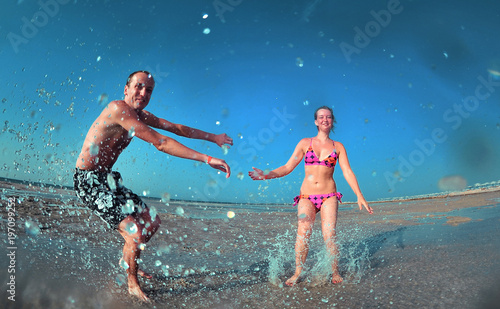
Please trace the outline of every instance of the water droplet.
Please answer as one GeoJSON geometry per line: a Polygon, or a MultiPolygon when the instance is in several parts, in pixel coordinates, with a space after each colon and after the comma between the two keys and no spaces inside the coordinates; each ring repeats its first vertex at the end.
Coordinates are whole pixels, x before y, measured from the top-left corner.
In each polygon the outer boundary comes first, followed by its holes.
{"type": "Polygon", "coordinates": [[[243,172],[239,172],[237,175],[237,177],[239,180],[243,180],[244,176],[243,172]]]}
{"type": "Polygon", "coordinates": [[[150,193],[150,191],[148,190],[143,190],[143,194],[142,192],[143,196],[148,196],[150,193]]]}
{"type": "MultiPolygon", "coordinates": [[[[127,282],[125,275],[121,274],[118,274],[115,279],[116,283],[120,286],[121,286],[127,282]]],[[[128,268],[128,265],[127,266],[128,268]]]]}
{"type": "Polygon", "coordinates": [[[132,126],[128,132],[128,136],[129,138],[133,138],[135,135],[135,128],[133,127],[132,126]]]}
{"type": "Polygon", "coordinates": [[[132,222],[128,222],[125,228],[125,229],[129,234],[133,234],[137,232],[138,230],[138,228],[136,224],[132,222]]]}
{"type": "Polygon", "coordinates": [[[203,31],[204,34],[208,34],[212,31],[208,28],[205,28],[203,31]]]}
{"type": "Polygon", "coordinates": [[[207,186],[212,187],[217,187],[217,181],[214,179],[209,179],[207,182],[207,186]]]}
{"type": "Polygon", "coordinates": [[[155,266],[160,267],[162,264],[162,262],[158,260],[155,261],[155,266]]]}
{"type": "Polygon", "coordinates": [[[220,124],[220,121],[216,121],[215,125],[216,124],[218,126],[220,126],[221,122],[220,124]]]}
{"type": "Polygon", "coordinates": [[[96,60],[98,63],[101,59],[101,56],[98,56],[96,60]]]}
{"type": "Polygon", "coordinates": [[[115,191],[117,186],[116,187],[116,182],[111,173],[108,173],[107,175],[107,179],[108,185],[112,191],[115,191]]]}
{"type": "Polygon", "coordinates": [[[296,60],[296,65],[299,67],[303,67],[304,63],[303,59],[301,57],[297,57],[296,60]]]}
{"type": "Polygon", "coordinates": [[[221,148],[223,152],[224,155],[227,155],[229,151],[229,146],[227,145],[222,145],[221,148]]]}
{"type": "Polygon", "coordinates": [[[98,101],[99,105],[103,106],[107,105],[109,98],[109,96],[105,93],[103,93],[98,96],[98,101]]]}
{"type": "Polygon", "coordinates": [[[171,197],[169,193],[166,192],[162,194],[161,198],[161,202],[163,203],[167,203],[169,202],[171,197]]]}
{"type": "Polygon", "coordinates": [[[438,183],[438,188],[442,191],[460,191],[466,188],[467,186],[467,180],[463,177],[459,175],[455,175],[451,176],[447,176],[440,179],[438,183]]]}
{"type": "Polygon", "coordinates": [[[37,224],[31,221],[32,220],[27,220],[25,223],[25,229],[27,234],[31,236],[38,236],[39,232],[40,234],[40,229],[37,224]]]}
{"type": "MultiPolygon", "coordinates": [[[[146,247],[146,244],[144,243],[140,243],[142,244],[138,244],[140,245],[138,246],[140,250],[144,251],[146,247]]],[[[137,260],[138,264],[139,263],[143,261],[140,259],[137,260]]]]}
{"type": "Polygon", "coordinates": [[[500,80],[500,70],[492,68],[491,68],[487,70],[490,76],[493,80],[500,80]]]}
{"type": "Polygon", "coordinates": [[[99,146],[93,143],[92,143],[89,148],[89,152],[91,156],[97,156],[99,152],[99,146]]]}
{"type": "Polygon", "coordinates": [[[208,18],[208,14],[206,13],[205,12],[202,16],[203,19],[207,19],[208,18]]]}
{"type": "Polygon", "coordinates": [[[163,254],[169,254],[170,252],[170,247],[168,245],[164,244],[162,245],[158,248],[156,253],[157,253],[158,256],[161,256],[163,254]]]}
{"type": "Polygon", "coordinates": [[[127,262],[125,260],[121,259],[119,263],[120,267],[121,267],[126,270],[130,267],[129,266],[127,262]]]}
{"type": "Polygon", "coordinates": [[[304,106],[308,106],[309,105],[309,101],[307,100],[306,99],[303,103],[304,106]]]}
{"type": "Polygon", "coordinates": [[[227,217],[230,218],[234,218],[235,214],[233,211],[228,211],[227,213],[227,217]]]}
{"type": "Polygon", "coordinates": [[[164,265],[160,268],[162,268],[162,272],[163,272],[165,276],[169,276],[169,267],[168,265],[164,265]]]}
{"type": "Polygon", "coordinates": [[[152,205],[149,209],[149,213],[152,220],[152,221],[156,220],[157,215],[157,211],[155,207],[153,206],[152,205]]]}
{"type": "Polygon", "coordinates": [[[134,212],[135,207],[135,203],[131,200],[127,200],[126,204],[124,205],[122,205],[122,212],[125,214],[130,214],[134,212]]]}
{"type": "Polygon", "coordinates": [[[180,216],[184,216],[184,211],[182,207],[177,207],[176,210],[176,214],[180,216]]]}

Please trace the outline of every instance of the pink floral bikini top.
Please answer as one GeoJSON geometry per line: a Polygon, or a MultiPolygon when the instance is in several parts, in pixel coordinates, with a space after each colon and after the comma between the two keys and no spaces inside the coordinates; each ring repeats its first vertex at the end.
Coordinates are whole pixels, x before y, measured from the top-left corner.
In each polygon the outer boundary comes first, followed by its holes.
{"type": "Polygon", "coordinates": [[[334,169],[338,158],[338,156],[335,150],[335,146],[334,141],[332,141],[334,146],[334,148],[331,154],[325,159],[321,161],[319,159],[314,152],[312,148],[312,139],[309,147],[305,155],[304,162],[306,166],[309,165],[322,165],[334,169]]]}

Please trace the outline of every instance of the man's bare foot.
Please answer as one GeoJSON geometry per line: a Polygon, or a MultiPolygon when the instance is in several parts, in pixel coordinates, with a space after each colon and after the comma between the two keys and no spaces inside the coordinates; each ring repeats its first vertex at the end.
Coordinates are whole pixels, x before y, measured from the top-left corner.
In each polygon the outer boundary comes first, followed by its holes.
{"type": "Polygon", "coordinates": [[[343,279],[340,275],[339,273],[334,273],[332,276],[332,283],[335,284],[341,283],[343,280],[343,279]]]}
{"type": "Polygon", "coordinates": [[[285,282],[286,285],[292,287],[296,284],[299,277],[299,275],[294,275],[285,282]]]}
{"type": "MultiPolygon", "coordinates": [[[[151,274],[147,273],[140,269],[138,269],[137,274],[142,277],[144,277],[148,279],[152,279],[153,276],[151,274]]],[[[119,262],[120,267],[125,268],[123,265],[123,263],[125,263],[122,258],[121,258],[119,262]]]]}
{"type": "Polygon", "coordinates": [[[148,279],[152,279],[153,276],[151,274],[147,273],[140,269],[139,268],[137,274],[142,277],[144,277],[148,279]]]}
{"type": "Polygon", "coordinates": [[[139,286],[133,286],[131,287],[129,282],[129,292],[132,296],[136,296],[137,297],[142,301],[150,303],[151,301],[146,295],[140,288],[139,286]]]}

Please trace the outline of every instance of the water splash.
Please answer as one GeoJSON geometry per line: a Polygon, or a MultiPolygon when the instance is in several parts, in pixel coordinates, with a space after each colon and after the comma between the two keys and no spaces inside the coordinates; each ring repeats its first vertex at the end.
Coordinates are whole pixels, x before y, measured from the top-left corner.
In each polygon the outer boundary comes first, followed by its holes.
{"type": "Polygon", "coordinates": [[[268,279],[270,283],[282,287],[283,285],[279,277],[285,274],[285,263],[288,261],[293,260],[294,255],[293,248],[289,244],[293,242],[294,234],[289,231],[285,231],[285,233],[281,235],[277,235],[275,241],[270,249],[268,249],[269,270],[268,279]]]}
{"type": "Polygon", "coordinates": [[[130,214],[134,212],[135,207],[135,203],[131,200],[127,200],[126,204],[124,205],[122,205],[122,212],[125,214],[130,214]]]}
{"type": "Polygon", "coordinates": [[[28,235],[33,236],[38,236],[41,230],[40,229],[36,223],[28,219],[25,223],[25,230],[28,235]]]}
{"type": "Polygon", "coordinates": [[[137,232],[138,230],[138,228],[136,224],[132,222],[128,222],[125,228],[125,229],[128,233],[133,234],[137,232]]]}

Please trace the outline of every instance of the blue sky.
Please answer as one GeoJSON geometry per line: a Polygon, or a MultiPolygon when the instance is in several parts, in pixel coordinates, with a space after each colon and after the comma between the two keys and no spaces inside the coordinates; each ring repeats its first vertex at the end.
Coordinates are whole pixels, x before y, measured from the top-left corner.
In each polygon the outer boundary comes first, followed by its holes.
{"type": "MultiPolygon", "coordinates": [[[[163,118],[214,133],[228,133],[236,143],[226,154],[214,144],[172,136],[182,143],[201,152],[224,158],[234,170],[229,181],[207,166],[168,156],[139,140],[133,141],[114,167],[122,173],[126,187],[158,197],[167,192],[173,198],[244,203],[290,203],[299,190],[303,175],[303,164],[284,179],[256,183],[246,176],[251,167],[274,168],[286,163],[299,139],[316,135],[313,119],[314,110],[321,105],[333,106],[338,127],[332,137],[346,146],[351,164],[366,198],[370,200],[440,192],[439,180],[450,175],[471,185],[499,180],[500,128],[500,82],[495,72],[500,71],[500,45],[495,31],[500,27],[500,5],[493,1],[484,1],[480,6],[469,1],[366,1],[353,3],[330,1],[265,1],[192,1],[188,4],[171,1],[105,2],[48,0],[39,3],[10,2],[0,14],[2,18],[0,52],[3,70],[0,80],[1,161],[0,176],[67,185],[71,185],[74,165],[88,127],[103,108],[97,98],[106,93],[110,100],[122,98],[125,79],[133,70],[146,69],[152,72],[157,82],[148,110],[163,118]],[[33,17],[35,26],[25,26],[33,17]],[[362,32],[369,40],[355,34],[362,32]]],[[[338,166],[335,176],[339,188],[349,202],[355,199],[338,166]]]]}

